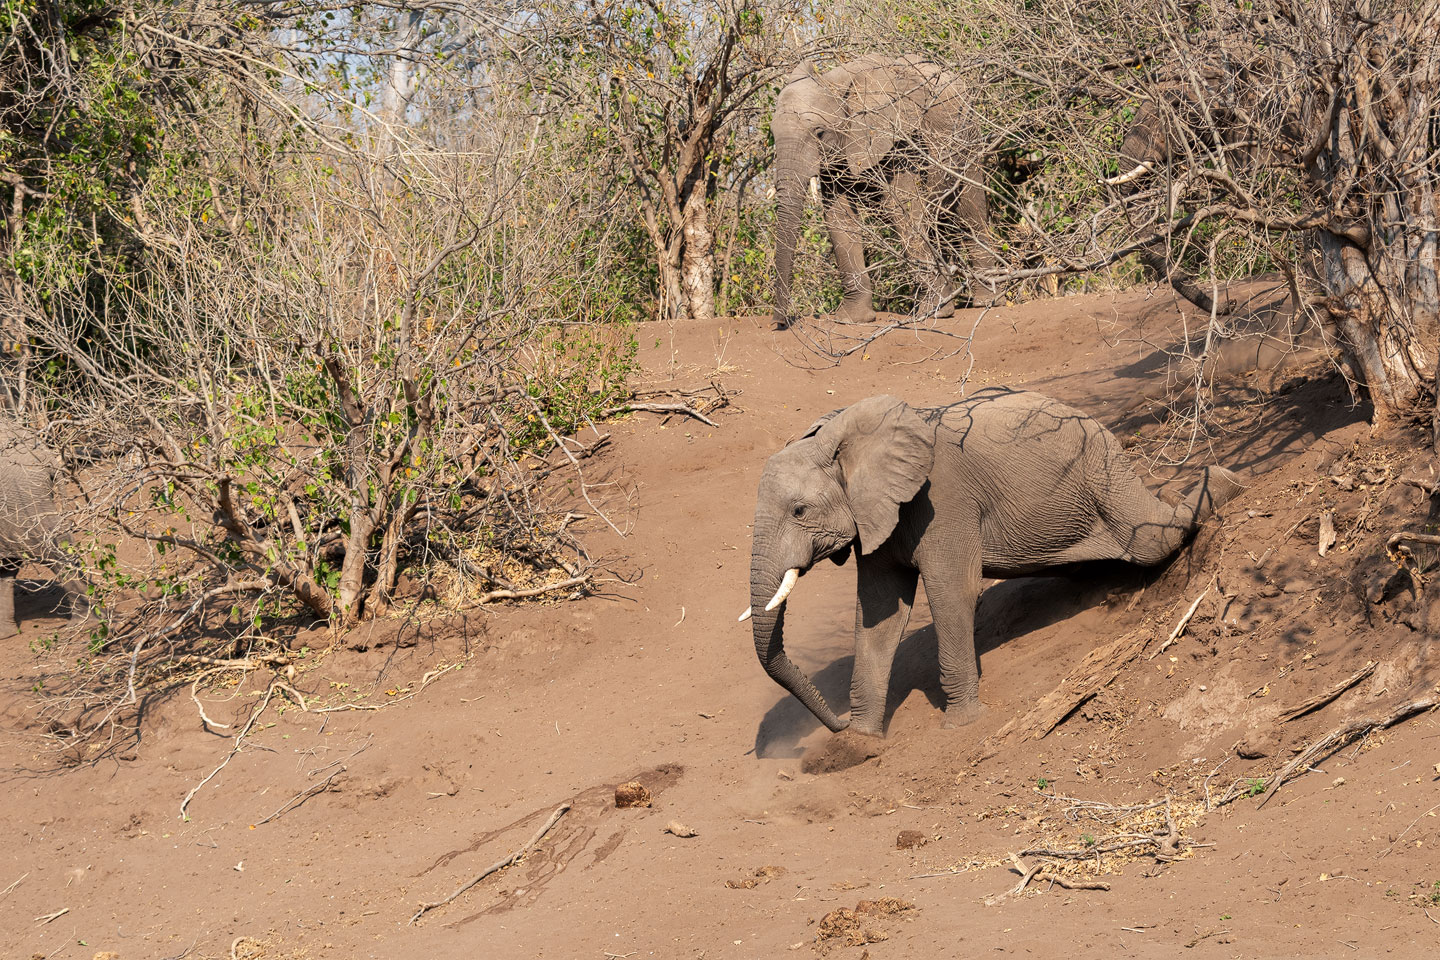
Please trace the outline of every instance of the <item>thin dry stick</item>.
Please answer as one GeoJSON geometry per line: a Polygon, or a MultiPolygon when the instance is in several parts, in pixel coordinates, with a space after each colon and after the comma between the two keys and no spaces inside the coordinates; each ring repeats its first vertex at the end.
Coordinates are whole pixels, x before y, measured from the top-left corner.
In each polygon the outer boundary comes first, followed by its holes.
{"type": "Polygon", "coordinates": [[[1278,718],[1282,722],[1293,720],[1329,703],[1373,673],[1377,666],[1377,661],[1368,661],[1366,665],[1346,679],[1326,690],[1281,713],[1278,718]]]}
{"type": "Polygon", "coordinates": [[[491,865],[472,879],[464,883],[448,896],[441,900],[433,902],[422,902],[418,910],[409,920],[412,925],[428,911],[445,905],[453,901],[469,889],[490,875],[516,862],[538,843],[571,807],[571,803],[567,802],[560,806],[530,839],[513,853],[491,865]]]}
{"type": "Polygon", "coordinates": [[[1326,755],[1375,730],[1383,730],[1412,716],[1440,705],[1440,698],[1427,697],[1402,704],[1384,717],[1348,721],[1329,733],[1292,760],[1275,778],[1257,808],[1262,808],[1275,794],[1283,783],[1297,770],[1308,769],[1312,761],[1322,755],[1326,755]]]}
{"type": "Polygon", "coordinates": [[[27,872],[0,892],[0,899],[5,898],[10,893],[25,879],[29,876],[29,872],[27,872]]]}
{"type": "Polygon", "coordinates": [[[1440,804],[1437,804],[1418,816],[1395,838],[1390,847],[1388,847],[1375,859],[1381,859],[1388,855],[1399,843],[1399,842],[1419,820],[1440,808],[1440,804]]]}
{"type": "Polygon", "coordinates": [[[69,908],[67,907],[51,913],[35,917],[33,921],[42,925],[47,924],[64,915],[69,912],[69,908]]]}
{"type": "Polygon", "coordinates": [[[1213,580],[1205,589],[1192,603],[1180,619],[1164,643],[1151,655],[1150,660],[1162,653],[1182,635],[1203,599],[1207,596],[1214,584],[1213,580]]]}
{"type": "Polygon", "coordinates": [[[986,905],[994,905],[1007,897],[1020,895],[1034,876],[1046,866],[1042,861],[1032,866],[1027,865],[1017,854],[1010,852],[1009,858],[1017,871],[1021,874],[1021,878],[1015,887],[986,899],[986,905]]]}

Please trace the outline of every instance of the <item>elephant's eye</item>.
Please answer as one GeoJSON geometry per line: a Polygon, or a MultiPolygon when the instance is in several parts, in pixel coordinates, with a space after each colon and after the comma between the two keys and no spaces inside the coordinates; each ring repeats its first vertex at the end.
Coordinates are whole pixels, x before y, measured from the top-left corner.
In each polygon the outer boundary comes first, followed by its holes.
{"type": "Polygon", "coordinates": [[[795,518],[802,518],[806,512],[806,507],[802,504],[798,504],[794,506],[792,513],[795,518]]]}

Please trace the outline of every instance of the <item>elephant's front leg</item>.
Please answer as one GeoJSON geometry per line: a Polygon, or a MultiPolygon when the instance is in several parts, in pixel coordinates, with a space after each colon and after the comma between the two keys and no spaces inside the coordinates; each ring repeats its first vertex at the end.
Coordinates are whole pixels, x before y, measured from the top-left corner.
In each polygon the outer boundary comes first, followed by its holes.
{"type": "Polygon", "coordinates": [[[872,284],[866,267],[860,220],[849,195],[842,188],[830,187],[825,198],[825,219],[842,284],[843,298],[837,313],[840,320],[855,322],[867,322],[874,319],[872,284]]]}
{"type": "Polygon", "coordinates": [[[926,594],[937,635],[941,685],[946,697],[945,727],[965,726],[979,718],[981,707],[978,695],[979,667],[974,638],[974,621],[981,580],[980,550],[977,542],[972,550],[960,545],[961,556],[948,558],[939,563],[922,564],[926,594]]]}
{"type": "Polygon", "coordinates": [[[857,565],[857,598],[854,666],[852,678],[850,729],[863,734],[883,736],[889,681],[895,654],[911,613],[919,572],[881,555],[860,555],[857,565]]]}

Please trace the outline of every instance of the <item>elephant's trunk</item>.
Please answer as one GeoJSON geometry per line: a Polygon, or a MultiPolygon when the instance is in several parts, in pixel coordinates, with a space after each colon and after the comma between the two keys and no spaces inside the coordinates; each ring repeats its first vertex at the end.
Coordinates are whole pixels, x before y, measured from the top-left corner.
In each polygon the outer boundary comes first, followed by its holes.
{"type": "Polygon", "coordinates": [[[765,560],[758,548],[752,563],[751,581],[754,641],[757,655],[767,674],[804,704],[821,723],[834,733],[845,729],[849,724],[839,719],[829,707],[824,698],[806,674],[790,660],[784,649],[783,630],[785,603],[783,599],[770,611],[765,607],[784,590],[784,584],[773,569],[775,565],[765,560]]]}
{"type": "Polygon", "coordinates": [[[795,256],[810,178],[818,175],[818,163],[792,162],[783,164],[777,169],[776,185],[777,199],[775,250],[774,318],[777,323],[788,324],[792,303],[791,294],[795,256]]]}

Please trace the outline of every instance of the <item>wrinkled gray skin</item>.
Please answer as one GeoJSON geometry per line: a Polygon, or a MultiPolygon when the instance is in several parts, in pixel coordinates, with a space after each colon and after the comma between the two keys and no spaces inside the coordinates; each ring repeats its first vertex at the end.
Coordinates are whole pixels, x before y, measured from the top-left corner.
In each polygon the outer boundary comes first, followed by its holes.
{"type": "Polygon", "coordinates": [[[1033,574],[1074,562],[1116,558],[1152,566],[1173,554],[1205,518],[1242,488],[1231,472],[1212,466],[1190,499],[1172,507],[1151,494],[1137,479],[1117,439],[1092,418],[1039,394],[993,387],[949,407],[917,410],[890,396],[872,397],[829,415],[767,462],[758,490],[751,569],[753,636],[757,655],[769,675],[798,698],[831,731],[846,729],[804,673],[784,654],[784,605],[765,613],[788,568],[805,571],[824,557],[840,564],[857,547],[857,605],[850,729],[881,737],[891,665],[911,611],[918,578],[923,578],[937,635],[947,727],[968,723],[978,715],[978,668],[972,628],[982,577],[1003,578],[1033,574]]]}
{"type": "Polygon", "coordinates": [[[971,264],[991,262],[979,239],[987,228],[986,198],[973,157],[957,156],[958,144],[979,141],[964,119],[965,95],[955,76],[918,57],[890,58],[867,56],[819,75],[808,63],[791,75],[778,97],[772,122],[778,207],[775,246],[774,321],[783,328],[790,322],[794,256],[811,178],[818,178],[825,219],[845,294],[837,313],[841,320],[866,321],[874,318],[871,280],[867,269],[856,203],[884,206],[905,248],[907,261],[917,269],[922,290],[918,312],[952,315],[955,280],[940,264],[960,260],[957,238],[971,264]]]}
{"type": "Polygon", "coordinates": [[[84,583],[67,578],[67,560],[62,546],[71,539],[72,528],[56,506],[56,487],[61,468],[59,457],[32,432],[0,416],[0,640],[18,633],[14,605],[15,578],[24,562],[39,562],[49,567],[65,588],[70,600],[73,625],[83,621],[91,614],[84,583]]]}

